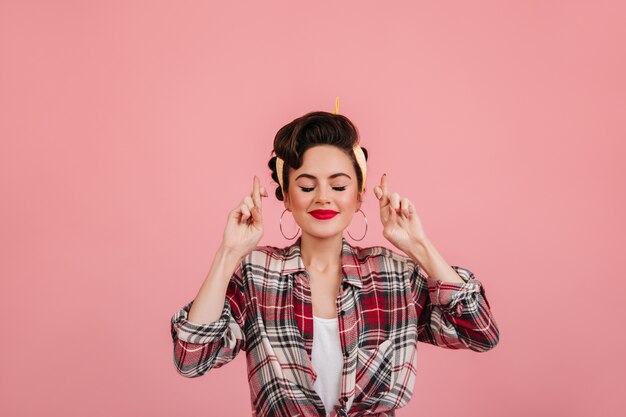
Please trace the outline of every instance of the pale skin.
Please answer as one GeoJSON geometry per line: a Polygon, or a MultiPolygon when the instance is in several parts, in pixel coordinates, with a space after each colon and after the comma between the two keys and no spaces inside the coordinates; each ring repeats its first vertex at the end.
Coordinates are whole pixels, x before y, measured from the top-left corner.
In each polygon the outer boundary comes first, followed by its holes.
{"type": "MultiPolygon", "coordinates": [[[[329,144],[311,148],[305,152],[303,167],[289,174],[290,190],[285,195],[285,206],[292,214],[302,231],[301,242],[301,252],[304,264],[310,279],[314,315],[325,318],[337,317],[336,302],[342,277],[340,259],[343,232],[361,205],[364,192],[357,192],[356,174],[348,156],[329,144]],[[311,218],[307,211],[322,208],[340,212],[336,220],[322,223],[311,218]],[[345,176],[332,178],[328,173],[344,172],[345,176]],[[306,173],[310,178],[299,178],[293,181],[301,173],[306,173]]],[[[209,272],[195,299],[188,316],[189,321],[195,323],[209,323],[217,320],[222,309],[230,277],[243,257],[257,246],[263,234],[262,198],[269,196],[256,174],[253,179],[252,192],[244,197],[237,207],[229,212],[222,242],[216,252],[209,272]]],[[[388,189],[387,177],[384,173],[378,185],[372,190],[379,201],[379,212],[385,238],[419,265],[431,279],[460,283],[464,282],[443,258],[426,235],[414,206],[410,200],[388,189]]]]}

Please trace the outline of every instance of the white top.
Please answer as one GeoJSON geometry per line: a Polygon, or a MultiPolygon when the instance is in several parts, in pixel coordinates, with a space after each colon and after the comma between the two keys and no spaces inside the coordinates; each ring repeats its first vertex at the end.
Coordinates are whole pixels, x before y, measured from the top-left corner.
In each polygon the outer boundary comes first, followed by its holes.
{"type": "Polygon", "coordinates": [[[340,395],[343,364],[343,355],[340,344],[339,333],[338,318],[322,318],[314,315],[314,331],[312,353],[312,365],[317,375],[313,387],[323,401],[327,415],[332,411],[334,405],[338,404],[338,400],[340,395]]]}

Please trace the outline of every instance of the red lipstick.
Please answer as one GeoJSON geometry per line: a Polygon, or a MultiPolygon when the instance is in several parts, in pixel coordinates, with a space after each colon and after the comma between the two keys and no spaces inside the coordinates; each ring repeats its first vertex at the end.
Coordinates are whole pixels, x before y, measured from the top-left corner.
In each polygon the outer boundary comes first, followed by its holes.
{"type": "Polygon", "coordinates": [[[335,215],[339,214],[338,212],[331,210],[314,210],[308,213],[310,214],[317,219],[321,220],[325,220],[333,218],[335,215]]]}

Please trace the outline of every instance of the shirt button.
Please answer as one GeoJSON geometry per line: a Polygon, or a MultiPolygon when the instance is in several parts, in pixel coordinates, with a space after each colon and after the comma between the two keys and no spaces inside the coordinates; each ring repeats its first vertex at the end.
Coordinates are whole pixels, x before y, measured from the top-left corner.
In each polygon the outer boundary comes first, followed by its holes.
{"type": "Polygon", "coordinates": [[[341,316],[344,316],[345,315],[345,311],[343,310],[341,310],[340,313],[341,316]]]}

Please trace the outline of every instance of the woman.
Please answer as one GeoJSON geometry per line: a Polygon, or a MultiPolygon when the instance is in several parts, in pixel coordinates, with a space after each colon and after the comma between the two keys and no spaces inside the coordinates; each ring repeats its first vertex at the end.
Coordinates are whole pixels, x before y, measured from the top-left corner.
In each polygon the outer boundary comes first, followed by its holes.
{"type": "Polygon", "coordinates": [[[374,189],[379,205],[384,237],[405,256],[381,246],[365,248],[351,245],[343,236],[364,198],[367,152],[358,145],[358,130],[346,116],[324,112],[310,112],[279,129],[274,141],[274,155],[268,163],[277,184],[276,196],[292,214],[302,233],[293,244],[284,248],[257,245],[263,234],[262,198],[269,195],[255,175],[252,192],[229,214],[223,238],[208,274],[195,299],[173,315],[171,322],[175,365],[181,375],[194,378],[231,361],[243,349],[246,353],[253,416],[395,416],[394,410],[409,403],[416,378],[415,358],[417,340],[453,349],[464,348],[486,352],[498,343],[499,334],[482,286],[469,269],[448,265],[427,237],[412,202],[389,190],[385,174],[374,189]]]}

